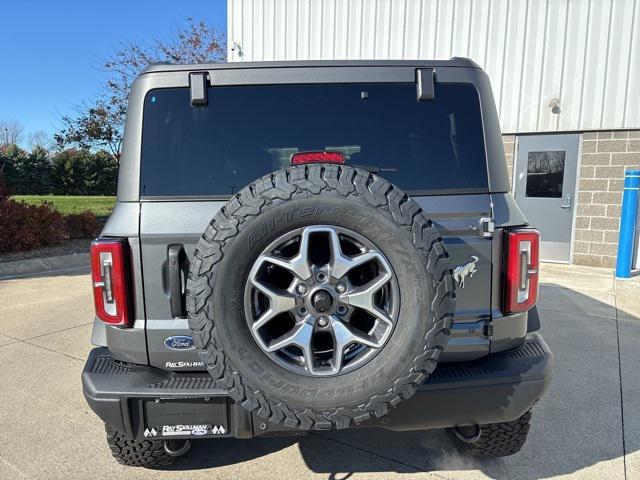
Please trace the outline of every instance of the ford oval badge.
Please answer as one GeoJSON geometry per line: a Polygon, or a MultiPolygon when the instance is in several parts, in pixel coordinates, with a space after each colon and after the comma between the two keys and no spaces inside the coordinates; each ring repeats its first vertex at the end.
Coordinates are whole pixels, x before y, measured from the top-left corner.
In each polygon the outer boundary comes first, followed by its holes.
{"type": "Polygon", "coordinates": [[[192,337],[190,336],[172,336],[165,339],[164,343],[167,348],[171,350],[190,350],[195,348],[192,337]]]}

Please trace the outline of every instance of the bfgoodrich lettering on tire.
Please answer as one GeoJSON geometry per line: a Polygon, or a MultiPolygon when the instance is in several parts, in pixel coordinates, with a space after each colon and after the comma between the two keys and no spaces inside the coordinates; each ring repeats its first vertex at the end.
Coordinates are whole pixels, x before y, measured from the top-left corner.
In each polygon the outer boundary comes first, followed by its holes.
{"type": "Polygon", "coordinates": [[[387,413],[391,407],[410,397],[432,372],[447,341],[455,304],[455,288],[448,256],[438,232],[417,204],[397,187],[368,172],[344,166],[311,164],[278,171],[262,178],[240,191],[216,214],[197,245],[187,283],[187,303],[189,323],[199,355],[217,384],[247,409],[272,422],[300,429],[344,428],[387,413]]]}

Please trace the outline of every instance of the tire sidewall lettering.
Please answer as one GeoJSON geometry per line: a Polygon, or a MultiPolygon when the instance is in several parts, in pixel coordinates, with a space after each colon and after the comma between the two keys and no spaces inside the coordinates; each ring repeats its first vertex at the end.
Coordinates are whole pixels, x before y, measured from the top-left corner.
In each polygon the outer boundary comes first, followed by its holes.
{"type": "Polygon", "coordinates": [[[276,379],[273,375],[265,370],[248,352],[246,348],[237,348],[237,352],[249,369],[259,375],[258,382],[265,382],[277,388],[282,394],[295,394],[308,399],[348,398],[377,384],[382,383],[385,377],[385,373],[382,367],[370,377],[362,380],[358,384],[332,389],[324,389],[320,390],[308,388],[293,384],[286,383],[280,379],[276,379]]]}
{"type": "Polygon", "coordinates": [[[393,238],[389,231],[374,221],[370,216],[362,215],[351,209],[347,209],[336,207],[330,207],[319,206],[315,207],[305,207],[286,210],[280,214],[263,222],[252,228],[248,235],[248,248],[251,250],[266,237],[268,237],[278,226],[293,223],[296,219],[307,218],[315,215],[319,216],[324,215],[347,218],[355,221],[360,224],[365,224],[379,234],[385,236],[389,239],[393,238]]]}

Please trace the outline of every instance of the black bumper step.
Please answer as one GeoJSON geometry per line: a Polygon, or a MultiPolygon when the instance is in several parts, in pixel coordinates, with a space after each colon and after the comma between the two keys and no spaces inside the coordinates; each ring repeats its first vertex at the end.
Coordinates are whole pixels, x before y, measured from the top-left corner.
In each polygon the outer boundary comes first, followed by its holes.
{"type": "MultiPolygon", "coordinates": [[[[521,347],[509,351],[492,354],[472,362],[439,365],[426,383],[420,386],[415,395],[381,419],[374,419],[360,426],[376,426],[394,430],[412,430],[511,421],[525,413],[542,396],[550,381],[553,357],[543,338],[537,333],[530,333],[521,347]]],[[[145,402],[159,402],[183,399],[223,402],[226,406],[225,410],[227,430],[231,436],[244,437],[285,430],[287,428],[269,424],[267,429],[252,429],[253,421],[265,424],[234,403],[225,390],[214,388],[213,381],[207,372],[185,373],[170,372],[147,366],[126,366],[113,361],[108,350],[101,347],[91,351],[82,375],[84,393],[89,405],[103,420],[133,437],[140,437],[146,425],[145,402]]]]}

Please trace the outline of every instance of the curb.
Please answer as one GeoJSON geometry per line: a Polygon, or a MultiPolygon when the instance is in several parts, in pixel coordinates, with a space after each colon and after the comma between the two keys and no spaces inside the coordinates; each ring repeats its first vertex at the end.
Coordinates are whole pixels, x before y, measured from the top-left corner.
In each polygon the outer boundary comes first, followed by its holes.
{"type": "Polygon", "coordinates": [[[4,278],[34,274],[51,272],[73,268],[90,267],[89,253],[79,253],[77,254],[37,258],[0,263],[0,278],[4,278]]]}

